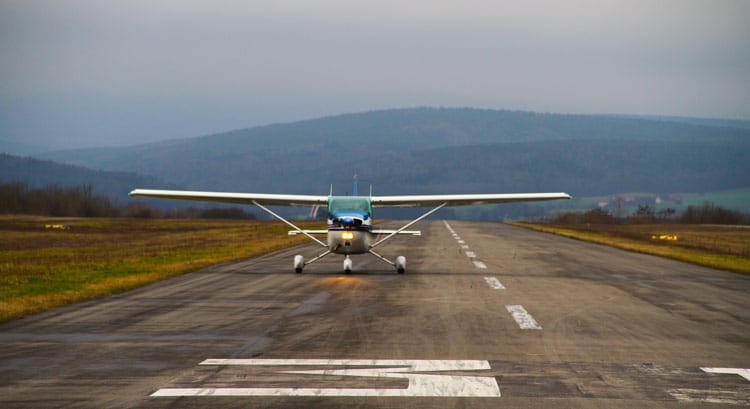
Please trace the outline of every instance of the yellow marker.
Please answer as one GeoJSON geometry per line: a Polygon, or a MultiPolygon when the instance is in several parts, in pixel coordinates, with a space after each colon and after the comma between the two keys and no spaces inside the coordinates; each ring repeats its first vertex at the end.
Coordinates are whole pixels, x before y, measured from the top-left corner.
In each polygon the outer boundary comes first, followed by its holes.
{"type": "Polygon", "coordinates": [[[676,241],[678,240],[677,235],[668,235],[664,234],[666,235],[653,235],[650,237],[654,240],[658,239],[661,240],[672,241],[676,241]]]}
{"type": "Polygon", "coordinates": [[[57,224],[52,225],[50,224],[46,224],[45,227],[47,229],[52,229],[65,230],[69,229],[69,226],[57,224]]]}

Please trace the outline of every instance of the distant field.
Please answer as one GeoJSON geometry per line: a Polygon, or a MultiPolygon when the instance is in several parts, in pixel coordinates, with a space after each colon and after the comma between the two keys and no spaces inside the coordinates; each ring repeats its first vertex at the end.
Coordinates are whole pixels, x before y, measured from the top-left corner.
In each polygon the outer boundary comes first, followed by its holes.
{"type": "Polygon", "coordinates": [[[684,194],[683,205],[685,207],[689,205],[700,206],[706,203],[712,203],[715,205],[731,209],[736,209],[745,212],[750,212],[750,188],[746,188],[742,189],[739,189],[701,194],[684,194]]]}
{"type": "Polygon", "coordinates": [[[710,267],[745,273],[750,273],[750,229],[745,226],[718,226],[671,224],[590,225],[565,225],[513,223],[515,225],[542,231],[644,253],[667,257],[710,267]]]}
{"type": "MultiPolygon", "coordinates": [[[[743,212],[750,213],[750,188],[739,188],[730,190],[701,193],[685,193],[675,192],[671,193],[635,192],[621,192],[607,196],[575,197],[571,202],[543,203],[530,205],[543,207],[547,209],[556,209],[562,211],[583,211],[597,208],[600,201],[611,201],[613,196],[639,198],[660,196],[663,200],[662,204],[648,203],[657,210],[672,208],[682,211],[689,206],[702,206],[707,203],[743,212]],[[670,201],[670,196],[679,197],[680,202],[670,201]]],[[[644,203],[637,201],[633,202],[625,202],[622,214],[632,214],[637,210],[637,206],[644,203]]],[[[615,214],[614,204],[610,203],[608,209],[615,214]]]]}
{"type": "MultiPolygon", "coordinates": [[[[70,303],[115,293],[222,262],[252,257],[301,243],[308,239],[303,236],[291,237],[285,233],[290,229],[282,223],[253,221],[179,220],[48,218],[28,216],[0,216],[0,322],[70,303]]],[[[303,222],[301,228],[321,228],[321,222],[303,222]]]]}

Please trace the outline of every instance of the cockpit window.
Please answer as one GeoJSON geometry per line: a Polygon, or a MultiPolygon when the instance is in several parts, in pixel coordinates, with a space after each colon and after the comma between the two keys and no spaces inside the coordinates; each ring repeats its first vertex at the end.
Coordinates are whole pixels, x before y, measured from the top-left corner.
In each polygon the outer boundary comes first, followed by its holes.
{"type": "Polygon", "coordinates": [[[329,213],[344,211],[360,211],[369,214],[371,213],[371,206],[369,198],[363,197],[337,197],[329,199],[328,208],[329,213]]]}

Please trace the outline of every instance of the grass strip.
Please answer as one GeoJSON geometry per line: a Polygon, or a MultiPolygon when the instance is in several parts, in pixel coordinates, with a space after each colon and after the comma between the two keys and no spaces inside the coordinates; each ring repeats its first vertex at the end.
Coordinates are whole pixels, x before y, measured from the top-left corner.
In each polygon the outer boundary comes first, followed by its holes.
{"type": "Polygon", "coordinates": [[[631,251],[664,257],[708,267],[748,274],[750,270],[750,257],[706,251],[669,245],[663,243],[653,244],[649,242],[614,236],[608,233],[577,230],[573,228],[564,228],[527,223],[513,222],[507,224],[553,234],[584,241],[596,243],[631,251]]]}
{"type": "MultiPolygon", "coordinates": [[[[113,294],[216,264],[254,257],[303,243],[307,240],[304,236],[287,236],[287,225],[275,222],[196,220],[152,220],[49,218],[26,216],[1,216],[0,221],[0,322],[6,321],[67,304],[113,294]],[[48,229],[45,225],[65,225],[67,229],[48,229]]],[[[320,222],[303,222],[301,228],[320,228],[320,222]]]]}

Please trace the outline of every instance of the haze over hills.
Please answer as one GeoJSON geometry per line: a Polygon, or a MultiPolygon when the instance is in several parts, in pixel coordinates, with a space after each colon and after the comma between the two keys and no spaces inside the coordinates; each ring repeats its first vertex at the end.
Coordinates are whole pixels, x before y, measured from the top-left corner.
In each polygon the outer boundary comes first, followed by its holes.
{"type": "MultiPolygon", "coordinates": [[[[360,173],[361,193],[372,183],[376,194],[403,194],[566,191],[579,198],[627,192],[652,192],[656,194],[714,192],[750,187],[750,130],[721,121],[694,120],[690,118],[644,118],[545,114],[505,111],[418,108],[360,113],[232,131],[216,135],[128,147],[61,151],[40,156],[76,166],[5,155],[0,156],[0,182],[21,181],[37,187],[52,184],[63,186],[93,185],[95,194],[105,194],[121,203],[132,188],[168,188],[281,193],[326,194],[332,182],[336,194],[349,194],[352,174],[360,173]]],[[[197,203],[185,202],[151,201],[150,205],[181,207],[197,203]]],[[[576,201],[544,204],[547,209],[575,205],[576,201]]],[[[502,208],[521,215],[528,210],[522,206],[502,208]]],[[[584,206],[591,207],[597,200],[587,200],[584,206]]],[[[747,204],[739,210],[749,211],[747,204]]]]}
{"type": "Polygon", "coordinates": [[[71,150],[40,155],[45,158],[97,169],[132,172],[158,177],[170,183],[192,189],[262,192],[327,193],[328,184],[333,182],[339,195],[350,189],[351,175],[359,171],[363,183],[372,183],[379,194],[458,192],[567,191],[576,196],[602,195],[625,191],[700,192],[750,186],[750,130],[734,127],[698,125],[667,120],[468,109],[417,108],[368,112],[239,130],[214,135],[130,147],[71,150]]]}
{"type": "Polygon", "coordinates": [[[79,187],[85,185],[92,186],[95,194],[100,195],[106,195],[116,203],[124,203],[128,199],[127,194],[134,186],[167,184],[163,180],[150,176],[144,176],[129,172],[118,172],[94,170],[78,166],[25,157],[21,157],[0,153],[0,183],[10,183],[21,182],[32,188],[41,188],[52,185],[63,187],[79,187]]]}

